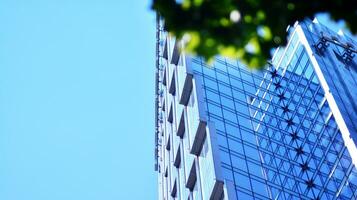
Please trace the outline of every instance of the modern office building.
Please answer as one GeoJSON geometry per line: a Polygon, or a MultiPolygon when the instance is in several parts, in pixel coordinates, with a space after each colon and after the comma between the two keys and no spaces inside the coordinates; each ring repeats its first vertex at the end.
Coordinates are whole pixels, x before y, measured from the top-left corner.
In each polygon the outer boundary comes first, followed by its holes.
{"type": "Polygon", "coordinates": [[[357,61],[355,57],[357,44],[341,32],[335,33],[315,20],[296,23],[288,29],[289,40],[286,47],[277,49],[267,69],[260,71],[249,70],[237,61],[217,57],[214,62],[208,65],[200,58],[188,55],[178,50],[181,44],[164,31],[161,20],[157,22],[156,123],[156,149],[155,154],[158,176],[159,200],[180,199],[186,200],[207,199],[219,200],[224,199],[285,199],[357,199],[357,61]]]}

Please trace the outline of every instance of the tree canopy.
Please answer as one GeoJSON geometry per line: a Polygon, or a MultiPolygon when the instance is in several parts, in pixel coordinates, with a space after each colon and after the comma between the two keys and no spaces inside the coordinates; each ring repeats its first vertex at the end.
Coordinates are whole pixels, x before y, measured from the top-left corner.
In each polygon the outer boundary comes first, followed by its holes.
{"type": "Polygon", "coordinates": [[[152,7],[165,20],[165,29],[178,38],[185,38],[186,43],[185,47],[185,51],[203,57],[207,60],[211,59],[216,55],[222,55],[233,58],[239,58],[251,68],[258,68],[263,67],[270,56],[270,52],[272,48],[286,43],[286,29],[288,25],[292,24],[297,20],[302,20],[305,18],[312,18],[318,13],[327,11],[334,20],[343,20],[354,35],[357,31],[357,9],[356,2],[351,0],[273,0],[269,1],[265,0],[153,0],[152,7]]]}

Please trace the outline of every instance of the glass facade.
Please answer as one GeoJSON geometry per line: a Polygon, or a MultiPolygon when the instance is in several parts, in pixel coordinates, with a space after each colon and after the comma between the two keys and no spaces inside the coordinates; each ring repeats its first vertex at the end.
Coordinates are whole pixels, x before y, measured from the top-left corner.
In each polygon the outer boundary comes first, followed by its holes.
{"type": "Polygon", "coordinates": [[[156,110],[156,168],[158,172],[159,199],[241,199],[245,200],[254,199],[357,199],[357,171],[356,167],[357,117],[357,70],[354,57],[356,42],[342,34],[334,33],[316,21],[308,21],[297,23],[289,29],[289,41],[286,47],[277,49],[268,67],[262,71],[249,70],[239,62],[217,56],[213,63],[207,64],[201,58],[189,56],[178,50],[182,44],[171,37],[162,29],[162,22],[158,20],[156,91],[157,89],[156,110]]]}

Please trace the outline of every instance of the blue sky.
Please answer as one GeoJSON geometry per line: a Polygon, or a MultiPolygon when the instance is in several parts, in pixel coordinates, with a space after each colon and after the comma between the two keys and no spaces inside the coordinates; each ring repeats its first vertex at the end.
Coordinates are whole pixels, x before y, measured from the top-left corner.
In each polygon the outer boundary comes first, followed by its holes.
{"type": "Polygon", "coordinates": [[[0,192],[0,200],[80,200],[156,199],[157,195],[156,176],[154,170],[154,110],[155,16],[149,9],[149,1],[131,0],[29,0],[0,0],[0,192]]]}

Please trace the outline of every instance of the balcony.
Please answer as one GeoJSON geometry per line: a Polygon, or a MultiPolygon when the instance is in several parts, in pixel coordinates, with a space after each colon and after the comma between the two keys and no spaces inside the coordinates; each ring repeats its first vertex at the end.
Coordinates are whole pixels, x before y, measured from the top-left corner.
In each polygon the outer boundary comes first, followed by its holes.
{"type": "Polygon", "coordinates": [[[181,95],[179,103],[183,105],[187,106],[190,96],[193,86],[193,75],[187,73],[185,79],[182,90],[179,91],[181,91],[181,95]]]}
{"type": "Polygon", "coordinates": [[[177,66],[180,56],[179,46],[179,42],[180,41],[176,40],[174,46],[171,59],[171,64],[173,64],[177,66]]]}
{"type": "MultiPolygon", "coordinates": [[[[172,138],[173,142],[172,148],[173,152],[176,152],[179,148],[181,140],[180,138],[175,136],[176,135],[172,134],[172,138]]],[[[173,131],[172,133],[174,133],[173,131]]]]}
{"type": "Polygon", "coordinates": [[[170,133],[167,137],[166,146],[166,150],[170,151],[171,147],[170,136],[171,138],[171,136],[170,133]]]}
{"type": "Polygon", "coordinates": [[[202,121],[200,121],[195,135],[194,140],[191,147],[190,153],[195,155],[198,156],[200,155],[202,149],[206,136],[206,122],[202,121]]]}
{"type": "Polygon", "coordinates": [[[173,186],[171,190],[171,197],[176,198],[177,194],[177,180],[175,179],[173,186]]]}
{"type": "Polygon", "coordinates": [[[167,41],[166,39],[164,49],[162,57],[167,60],[168,58],[168,46],[167,41]]]}
{"type": "Polygon", "coordinates": [[[187,188],[191,191],[193,191],[193,189],[196,183],[197,177],[196,173],[196,169],[195,160],[192,164],[189,174],[186,184],[186,188],[187,188]]]}
{"type": "Polygon", "coordinates": [[[169,93],[173,95],[173,97],[176,93],[176,83],[175,74],[175,70],[173,70],[171,80],[170,82],[169,93]]]}
{"type": "Polygon", "coordinates": [[[166,66],[163,71],[163,73],[162,84],[166,86],[167,84],[167,79],[166,81],[167,77],[167,74],[166,69],[167,71],[166,66]]]}
{"type": "Polygon", "coordinates": [[[224,192],[223,189],[223,182],[221,181],[215,181],[214,187],[211,194],[210,199],[211,200],[218,200],[222,199],[223,193],[224,192]]]}
{"type": "Polygon", "coordinates": [[[181,151],[180,144],[175,154],[175,156],[174,163],[173,163],[176,168],[179,168],[181,163],[181,151]]]}
{"type": "Polygon", "coordinates": [[[185,131],[185,122],[184,109],[182,109],[182,110],[179,123],[178,125],[177,136],[180,136],[178,137],[183,138],[185,131]]]}
{"type": "Polygon", "coordinates": [[[171,101],[171,105],[169,109],[168,119],[167,117],[168,122],[173,123],[173,111],[174,113],[173,108],[173,104],[171,101]]]}

